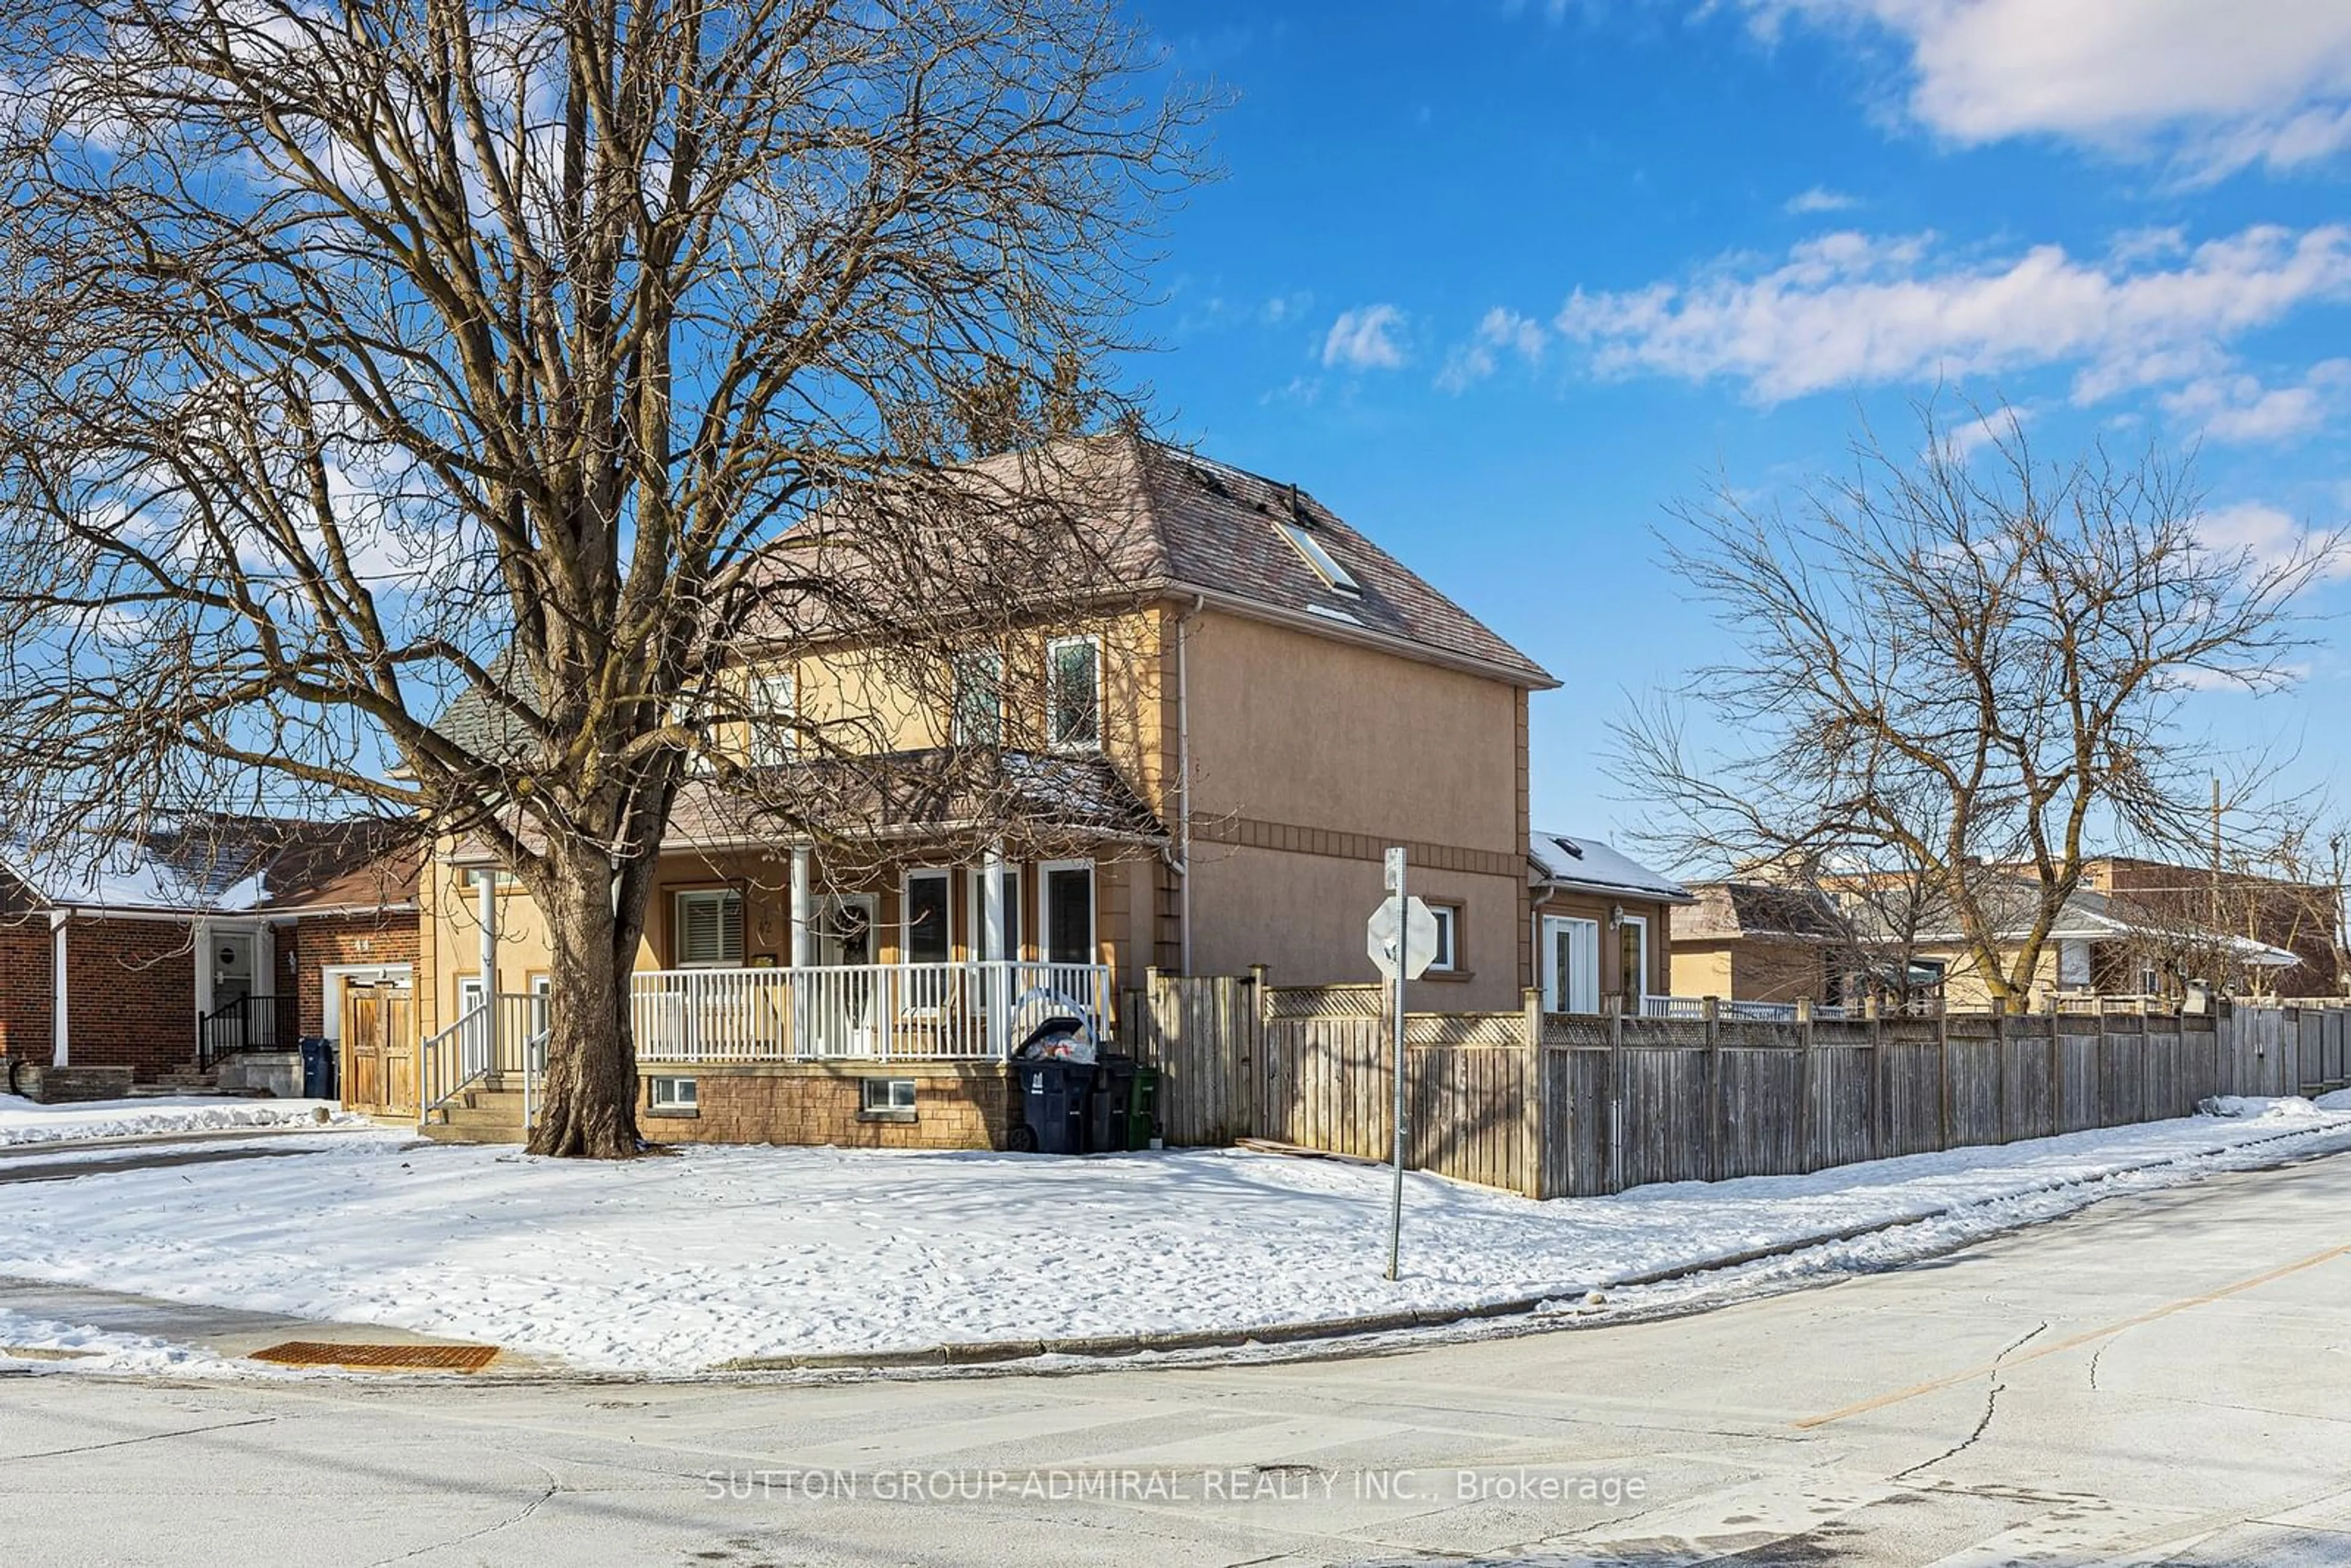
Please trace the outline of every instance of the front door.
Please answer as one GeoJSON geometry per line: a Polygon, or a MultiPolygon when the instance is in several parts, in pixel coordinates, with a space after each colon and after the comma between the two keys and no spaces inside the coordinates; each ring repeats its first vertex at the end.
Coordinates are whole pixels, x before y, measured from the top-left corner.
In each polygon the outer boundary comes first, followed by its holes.
{"type": "Polygon", "coordinates": [[[1543,943],[1542,990],[1545,1011],[1565,1013],[1590,1013],[1598,1011],[1598,987],[1599,923],[1593,920],[1547,915],[1542,921],[1543,943]]]}
{"type": "Polygon", "coordinates": [[[406,981],[350,978],[345,980],[340,1012],[340,1089],[342,1101],[347,1107],[371,1114],[413,1115],[416,1112],[416,1036],[413,990],[406,981]]]}
{"type": "Polygon", "coordinates": [[[255,935],[249,930],[214,930],[210,933],[210,951],[202,957],[212,966],[213,1018],[210,1044],[215,1055],[274,1047],[274,1019],[268,1007],[247,1003],[255,992],[255,935]]]}
{"type": "Polygon", "coordinates": [[[876,900],[872,894],[832,894],[817,900],[810,928],[811,970],[795,977],[799,1054],[826,1057],[876,1054],[878,1043],[875,996],[876,900]]]}

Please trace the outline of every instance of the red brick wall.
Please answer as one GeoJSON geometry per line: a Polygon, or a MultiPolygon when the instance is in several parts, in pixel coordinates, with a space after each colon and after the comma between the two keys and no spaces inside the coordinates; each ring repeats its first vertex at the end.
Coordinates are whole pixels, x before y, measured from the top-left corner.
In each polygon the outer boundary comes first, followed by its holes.
{"type": "Polygon", "coordinates": [[[329,966],[418,963],[418,915],[412,911],[308,919],[281,925],[277,929],[278,996],[289,996],[287,979],[292,977],[293,1011],[289,1018],[281,1007],[280,1027],[285,1040],[319,1036],[323,1031],[323,969],[329,966]]]}
{"type": "Polygon", "coordinates": [[[73,1065],[129,1065],[141,1081],[193,1064],[196,1016],[189,927],[173,920],[77,919],[68,925],[68,964],[70,1060],[73,1065]]]}
{"type": "Polygon", "coordinates": [[[47,1062],[53,1052],[52,996],[54,966],[52,938],[45,915],[34,923],[0,925],[0,1055],[47,1062]]]}

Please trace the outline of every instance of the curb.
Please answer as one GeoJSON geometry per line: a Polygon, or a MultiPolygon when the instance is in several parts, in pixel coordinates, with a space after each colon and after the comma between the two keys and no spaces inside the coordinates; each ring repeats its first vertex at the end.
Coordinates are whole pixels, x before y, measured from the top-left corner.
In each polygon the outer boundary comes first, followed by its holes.
{"type": "Polygon", "coordinates": [[[741,1357],[715,1364],[705,1370],[715,1374],[896,1369],[991,1364],[1055,1356],[1113,1360],[1144,1354],[1336,1340],[1532,1315],[1552,1303],[1598,1291],[1646,1287],[1854,1240],[2032,1197],[2112,1181],[2123,1176],[2340,1129],[2304,1128],[2149,1160],[2086,1176],[2043,1183],[1991,1197],[1844,1228],[1607,1280],[1590,1286],[1563,1286],[1534,1295],[1462,1307],[1402,1310],[1232,1330],[1211,1329],[1056,1339],[963,1342],[904,1350],[741,1357]]]}
{"type": "Polygon", "coordinates": [[[193,1129],[183,1132],[125,1134],[108,1137],[47,1139],[20,1143],[0,1144],[0,1161],[58,1155],[286,1136],[337,1136],[384,1130],[380,1124],[287,1122],[241,1126],[193,1129]]]}

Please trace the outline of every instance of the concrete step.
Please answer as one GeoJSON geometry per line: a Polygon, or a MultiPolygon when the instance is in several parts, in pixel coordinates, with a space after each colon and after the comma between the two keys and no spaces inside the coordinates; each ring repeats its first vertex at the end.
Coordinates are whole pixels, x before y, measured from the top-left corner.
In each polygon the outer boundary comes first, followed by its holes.
{"type": "Polygon", "coordinates": [[[518,1143],[524,1140],[524,1097],[519,1090],[493,1090],[475,1088],[433,1114],[423,1129],[424,1135],[441,1143],[518,1143]]]}

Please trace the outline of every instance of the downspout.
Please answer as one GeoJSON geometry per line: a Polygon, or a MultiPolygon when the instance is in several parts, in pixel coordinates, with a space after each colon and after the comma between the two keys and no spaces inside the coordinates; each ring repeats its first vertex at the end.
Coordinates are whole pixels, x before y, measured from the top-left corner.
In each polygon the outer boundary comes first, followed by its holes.
{"type": "Polygon", "coordinates": [[[69,1065],[68,971],[68,910],[52,909],[50,915],[53,942],[53,988],[52,1002],[53,1024],[52,1065],[60,1068],[69,1065]]]}
{"type": "Polygon", "coordinates": [[[1177,619],[1176,649],[1179,793],[1178,858],[1176,870],[1179,878],[1180,971],[1188,977],[1193,972],[1193,930],[1189,874],[1192,828],[1191,776],[1189,747],[1187,648],[1189,622],[1205,609],[1205,595],[1196,595],[1193,607],[1177,619]]]}

